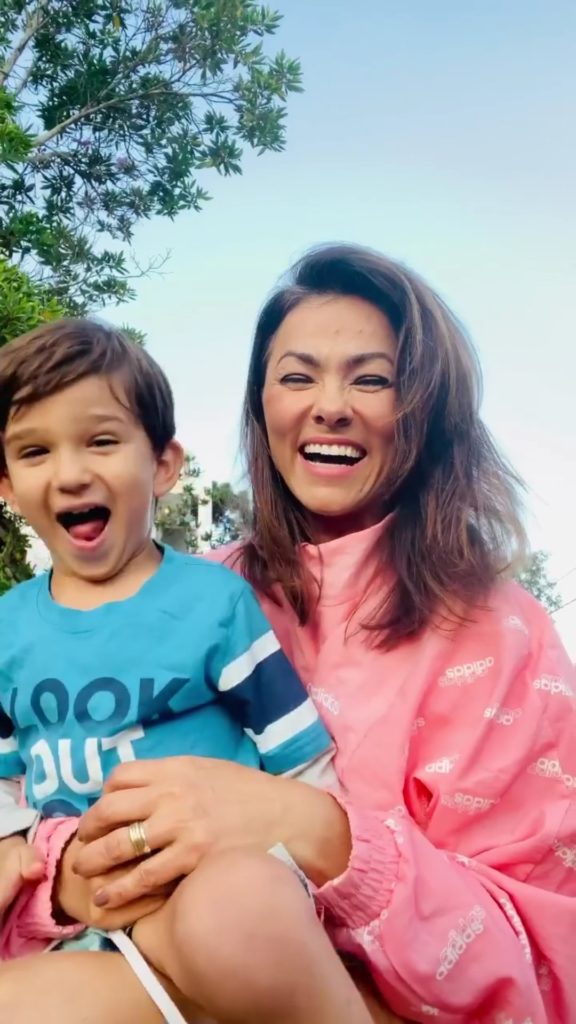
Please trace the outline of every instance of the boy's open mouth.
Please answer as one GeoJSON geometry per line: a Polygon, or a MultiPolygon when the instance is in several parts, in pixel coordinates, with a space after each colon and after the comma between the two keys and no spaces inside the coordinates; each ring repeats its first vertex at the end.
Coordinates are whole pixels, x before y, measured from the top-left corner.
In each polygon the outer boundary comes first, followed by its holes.
{"type": "Polygon", "coordinates": [[[70,535],[74,540],[86,543],[92,542],[98,539],[105,529],[110,517],[110,511],[107,507],[97,505],[82,509],[61,512],[57,516],[57,521],[70,535]]]}

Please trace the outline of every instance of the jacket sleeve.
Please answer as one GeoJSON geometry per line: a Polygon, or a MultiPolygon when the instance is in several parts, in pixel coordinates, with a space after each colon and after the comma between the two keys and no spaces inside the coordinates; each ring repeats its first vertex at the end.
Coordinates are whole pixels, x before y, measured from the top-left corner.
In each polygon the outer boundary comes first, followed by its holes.
{"type": "Polygon", "coordinates": [[[0,961],[14,959],[24,955],[43,951],[50,944],[73,936],[84,930],[84,925],[71,923],[67,925],[58,924],[54,916],[52,897],[60,860],[65,848],[77,830],[78,820],[74,818],[48,819],[41,822],[34,838],[34,844],[45,864],[44,876],[37,884],[24,886],[0,925],[0,961]]]}
{"type": "MultiPolygon", "coordinates": [[[[354,850],[346,873],[320,890],[317,897],[337,947],[366,961],[387,1003],[404,1019],[452,1024],[563,1024],[576,1019],[576,976],[573,948],[576,925],[576,685],[574,670],[544,611],[527,603],[532,629],[522,645],[502,631],[489,664],[484,663],[477,686],[434,685],[421,705],[425,727],[407,753],[406,779],[397,806],[357,805],[349,794],[341,800],[350,816],[354,850]]],[[[525,628],[517,615],[507,619],[512,630],[525,628]]]]}

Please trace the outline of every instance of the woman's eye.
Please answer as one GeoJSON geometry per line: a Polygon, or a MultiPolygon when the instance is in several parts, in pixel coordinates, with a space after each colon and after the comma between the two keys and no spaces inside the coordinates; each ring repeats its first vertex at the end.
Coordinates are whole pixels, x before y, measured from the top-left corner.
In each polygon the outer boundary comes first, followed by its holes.
{"type": "Polygon", "coordinates": [[[301,386],[313,383],[312,379],[309,375],[295,373],[285,375],[281,379],[281,383],[283,384],[301,386]]]}
{"type": "Polygon", "coordinates": [[[354,385],[361,387],[375,389],[385,389],[393,386],[390,378],[382,375],[364,375],[354,380],[354,385]]]}

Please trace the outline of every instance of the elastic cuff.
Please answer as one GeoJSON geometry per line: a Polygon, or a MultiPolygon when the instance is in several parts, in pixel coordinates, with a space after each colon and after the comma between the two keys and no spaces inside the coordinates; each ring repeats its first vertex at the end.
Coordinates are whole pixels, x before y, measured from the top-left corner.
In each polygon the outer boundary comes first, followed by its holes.
{"type": "Polygon", "coordinates": [[[335,923],[352,929],[364,927],[382,915],[390,903],[399,873],[400,855],[393,829],[387,820],[390,816],[358,808],[348,803],[341,795],[333,794],[349,818],[352,840],[352,851],[347,870],[337,878],[327,883],[316,891],[315,896],[318,905],[335,923]]]}
{"type": "Polygon", "coordinates": [[[31,894],[26,907],[26,930],[35,938],[56,939],[70,937],[83,930],[84,925],[75,923],[67,925],[58,924],[54,917],[53,894],[57,874],[61,858],[66,847],[77,831],[78,827],[78,818],[43,821],[38,830],[35,845],[43,855],[45,860],[45,876],[31,894]]]}

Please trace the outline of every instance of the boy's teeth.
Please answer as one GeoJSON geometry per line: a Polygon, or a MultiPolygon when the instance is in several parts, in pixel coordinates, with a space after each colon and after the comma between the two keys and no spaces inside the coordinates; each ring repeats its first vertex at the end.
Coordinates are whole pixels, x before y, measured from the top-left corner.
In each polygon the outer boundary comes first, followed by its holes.
{"type": "Polygon", "coordinates": [[[67,531],[72,538],[78,541],[90,542],[96,540],[103,532],[110,517],[110,510],[104,506],[95,505],[81,509],[71,510],[61,513],[57,517],[59,522],[67,531]]]}
{"type": "Polygon", "coordinates": [[[64,511],[58,514],[57,518],[60,524],[69,530],[74,526],[82,525],[91,522],[106,523],[110,517],[110,510],[104,506],[94,505],[96,506],[88,506],[82,509],[64,511]]]}

